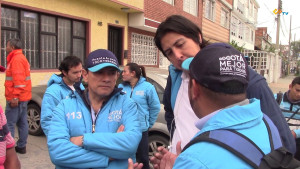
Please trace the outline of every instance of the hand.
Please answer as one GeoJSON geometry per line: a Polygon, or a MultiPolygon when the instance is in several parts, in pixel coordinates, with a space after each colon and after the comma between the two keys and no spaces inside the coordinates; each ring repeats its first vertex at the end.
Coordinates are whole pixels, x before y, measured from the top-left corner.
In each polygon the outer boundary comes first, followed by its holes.
{"type": "Polygon", "coordinates": [[[122,132],[123,132],[125,128],[124,125],[120,125],[117,131],[117,133],[122,132]]]}
{"type": "Polygon", "coordinates": [[[17,99],[13,99],[11,100],[10,101],[10,107],[12,107],[13,108],[18,106],[18,104],[19,100],[17,99]]]}
{"type": "Polygon", "coordinates": [[[292,129],[291,132],[294,138],[296,139],[297,137],[296,138],[296,134],[292,129]]]}
{"type": "Polygon", "coordinates": [[[154,156],[150,158],[150,160],[153,165],[155,169],[169,169],[173,168],[173,166],[177,157],[181,152],[181,142],[179,141],[176,146],[176,150],[177,154],[174,154],[168,151],[166,148],[162,147],[158,147],[157,152],[158,150],[158,152],[154,154],[154,156]]]}
{"type": "Polygon", "coordinates": [[[5,72],[6,69],[4,68],[6,67],[0,66],[0,72],[5,72]]]}
{"type": "Polygon", "coordinates": [[[75,137],[71,137],[70,140],[72,143],[78,146],[82,147],[83,145],[82,144],[83,136],[77,136],[75,137]]]}
{"type": "Polygon", "coordinates": [[[133,161],[130,157],[128,160],[128,169],[142,169],[143,165],[143,163],[137,163],[133,164],[133,161]]]}

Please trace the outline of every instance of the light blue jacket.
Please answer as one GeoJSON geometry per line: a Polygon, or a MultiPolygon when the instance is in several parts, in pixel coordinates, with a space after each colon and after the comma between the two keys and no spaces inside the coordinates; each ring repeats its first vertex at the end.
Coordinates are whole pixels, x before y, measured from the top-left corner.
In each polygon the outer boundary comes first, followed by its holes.
{"type": "MultiPolygon", "coordinates": [[[[50,78],[47,85],[47,88],[43,97],[41,108],[41,126],[45,135],[47,136],[52,116],[52,113],[55,108],[59,103],[62,100],[69,97],[72,93],[73,95],[73,90],[68,86],[64,83],[62,76],[54,74],[50,77],[50,78]]],[[[80,85],[81,90],[85,90],[82,84],[80,84],[80,85]]]]}
{"type": "Polygon", "coordinates": [[[71,97],[60,102],[54,111],[49,132],[47,141],[50,157],[52,161],[56,166],[56,169],[79,168],[93,169],[98,168],[120,169],[128,167],[128,157],[135,159],[135,154],[141,138],[140,124],[138,120],[136,103],[118,90],[116,88],[110,98],[101,109],[96,118],[95,124],[95,132],[92,133],[93,124],[92,120],[91,111],[86,90],[81,96],[76,91],[71,97]],[[84,135],[83,143],[83,147],[80,147],[70,142],[70,137],[81,136],[84,135]],[[116,133],[121,124],[125,125],[125,130],[122,132],[116,133]]]}
{"type": "Polygon", "coordinates": [[[146,81],[145,77],[140,77],[139,81],[137,83],[133,89],[132,88],[130,84],[125,82],[119,85],[118,87],[123,89],[127,94],[126,95],[133,99],[138,105],[139,120],[140,120],[142,131],[146,131],[153,126],[157,118],[157,116],[160,110],[160,102],[156,91],[154,86],[150,83],[146,81]]]}
{"type": "MultiPolygon", "coordinates": [[[[267,129],[262,119],[263,115],[260,108],[260,101],[255,99],[251,99],[249,104],[241,106],[236,106],[229,108],[221,110],[213,116],[206,122],[201,130],[197,135],[209,131],[220,129],[232,129],[243,134],[253,141],[266,155],[271,151],[267,129]]],[[[215,144],[206,142],[200,142],[193,145],[187,149],[179,155],[175,162],[174,168],[177,169],[189,168],[194,169],[247,169],[253,168],[252,167],[236,156],[227,150],[215,144]]]]}
{"type": "MultiPolygon", "coordinates": [[[[298,110],[299,113],[295,114],[291,119],[293,119],[300,120],[300,109],[299,111],[300,107],[300,102],[292,103],[288,100],[287,96],[287,92],[285,92],[282,97],[280,104],[281,111],[282,110],[292,111],[294,112],[298,110]]],[[[283,111],[282,112],[285,118],[290,118],[293,114],[294,113],[283,111]]],[[[293,130],[295,133],[297,138],[300,138],[300,129],[297,129],[293,130]]],[[[275,99],[277,99],[277,94],[274,95],[275,99]]]]}

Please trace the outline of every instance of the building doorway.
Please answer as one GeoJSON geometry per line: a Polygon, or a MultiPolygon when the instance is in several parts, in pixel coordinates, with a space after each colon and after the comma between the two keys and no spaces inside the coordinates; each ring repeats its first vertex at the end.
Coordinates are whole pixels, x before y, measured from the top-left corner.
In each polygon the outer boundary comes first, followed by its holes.
{"type": "Polygon", "coordinates": [[[112,51],[115,55],[117,58],[120,65],[123,65],[122,59],[123,47],[122,48],[123,42],[123,28],[111,26],[109,26],[108,29],[108,50],[112,51]]]}

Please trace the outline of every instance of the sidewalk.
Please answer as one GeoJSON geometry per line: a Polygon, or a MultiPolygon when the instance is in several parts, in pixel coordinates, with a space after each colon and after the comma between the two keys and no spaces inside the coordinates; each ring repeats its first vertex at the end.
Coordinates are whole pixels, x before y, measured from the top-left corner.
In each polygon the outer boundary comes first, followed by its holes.
{"type": "Polygon", "coordinates": [[[274,93],[278,93],[279,91],[284,92],[286,92],[289,88],[289,83],[290,85],[292,81],[296,76],[295,77],[292,73],[291,75],[285,76],[287,77],[279,78],[277,83],[269,83],[269,86],[273,92],[274,93]]]}

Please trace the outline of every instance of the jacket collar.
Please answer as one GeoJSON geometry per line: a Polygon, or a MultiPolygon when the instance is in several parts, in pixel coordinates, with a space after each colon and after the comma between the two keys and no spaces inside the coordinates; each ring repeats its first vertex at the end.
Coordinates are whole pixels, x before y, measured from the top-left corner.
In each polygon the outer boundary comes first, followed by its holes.
{"type": "Polygon", "coordinates": [[[16,54],[20,54],[21,53],[22,55],[22,49],[17,49],[12,51],[8,54],[7,59],[7,64],[10,62],[14,55],[15,56],[16,54]]]}
{"type": "Polygon", "coordinates": [[[290,90],[286,92],[285,92],[283,96],[283,102],[287,102],[294,105],[299,105],[300,107],[300,101],[292,102],[290,101],[288,97],[290,90]]]}

